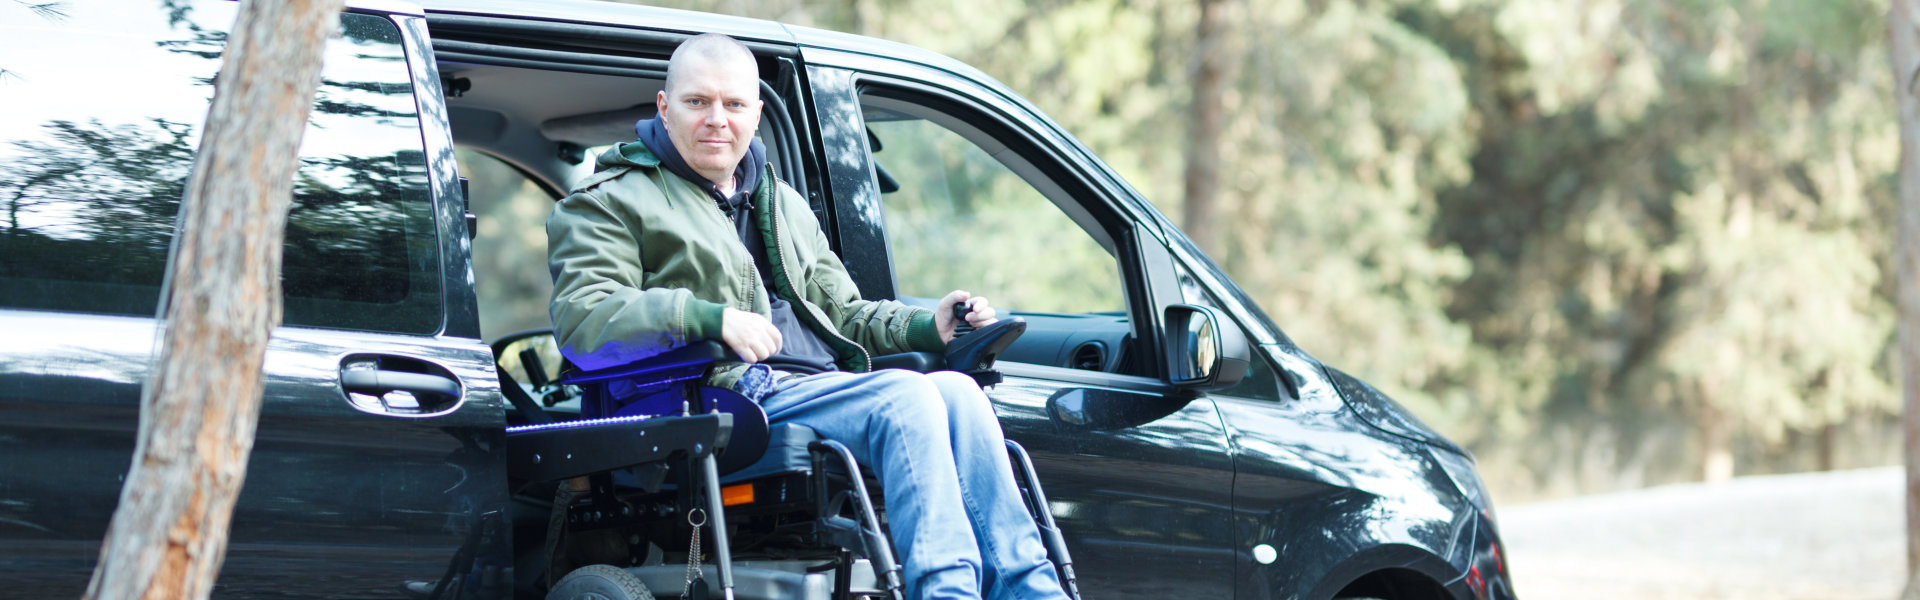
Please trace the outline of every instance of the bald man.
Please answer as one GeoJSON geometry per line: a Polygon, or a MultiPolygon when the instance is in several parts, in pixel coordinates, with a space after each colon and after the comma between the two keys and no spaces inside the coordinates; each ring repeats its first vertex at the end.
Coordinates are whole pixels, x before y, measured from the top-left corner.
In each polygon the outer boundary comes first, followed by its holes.
{"type": "Polygon", "coordinates": [[[776,178],[755,135],[761,110],[757,64],[747,47],[721,34],[705,34],[683,42],[670,59],[665,89],[656,96],[659,117],[636,124],[637,141],[616,146],[597,158],[596,173],[580,182],[549,218],[550,267],[555,283],[550,311],[563,354],[584,369],[610,368],[702,340],[720,340],[743,360],[715,368],[709,384],[733,389],[762,404],[772,423],[797,423],[844,444],[882,480],[889,521],[910,598],[1066,598],[1013,479],[998,421],[984,393],[968,375],[952,372],[870,371],[872,356],[911,351],[943,352],[955,329],[953,307],[966,302],[968,323],[981,328],[997,320],[987,300],[956,289],[935,310],[861,298],[802,195],[776,178]]]}

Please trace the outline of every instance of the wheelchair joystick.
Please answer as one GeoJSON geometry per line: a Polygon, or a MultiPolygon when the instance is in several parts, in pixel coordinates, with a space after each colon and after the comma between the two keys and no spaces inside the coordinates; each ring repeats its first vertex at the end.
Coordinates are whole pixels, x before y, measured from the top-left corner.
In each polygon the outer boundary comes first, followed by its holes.
{"type": "Polygon", "coordinates": [[[966,317],[971,312],[971,308],[965,301],[954,304],[953,309],[954,326],[953,337],[956,340],[962,336],[972,332],[975,328],[970,324],[966,317]]]}

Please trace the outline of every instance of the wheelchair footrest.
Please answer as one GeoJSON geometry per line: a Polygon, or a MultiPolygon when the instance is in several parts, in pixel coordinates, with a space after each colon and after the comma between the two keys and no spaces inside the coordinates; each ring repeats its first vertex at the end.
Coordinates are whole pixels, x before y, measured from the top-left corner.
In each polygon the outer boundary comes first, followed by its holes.
{"type": "MultiPolygon", "coordinates": [[[[840,597],[834,594],[833,573],[819,570],[819,566],[812,561],[742,560],[733,562],[736,581],[735,598],[739,600],[828,600],[840,597]]],[[[655,598],[671,599],[680,597],[684,594],[687,566],[681,563],[650,566],[627,567],[626,571],[640,579],[655,598]]],[[[859,561],[850,569],[849,596],[866,597],[885,593],[872,575],[865,561],[859,561]]],[[[711,582],[717,580],[718,572],[714,564],[703,564],[700,568],[704,578],[711,582]]]]}
{"type": "Polygon", "coordinates": [[[732,425],[732,414],[718,413],[686,416],[629,417],[572,421],[508,428],[506,434],[509,477],[530,481],[552,481],[661,461],[680,455],[690,458],[701,458],[727,443],[732,425]]]}

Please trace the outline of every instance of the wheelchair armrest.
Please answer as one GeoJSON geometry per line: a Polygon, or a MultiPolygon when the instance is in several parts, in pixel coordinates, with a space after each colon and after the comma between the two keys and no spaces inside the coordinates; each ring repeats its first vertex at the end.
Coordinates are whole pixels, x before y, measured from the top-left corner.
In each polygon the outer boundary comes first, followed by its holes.
{"type": "Polygon", "coordinates": [[[990,370],[998,355],[1014,342],[1027,328],[1027,322],[1021,317],[1009,317],[969,333],[949,343],[945,357],[948,368],[962,372],[973,373],[990,370]]]}
{"type": "Polygon", "coordinates": [[[564,373],[559,383],[574,385],[618,378],[635,377],[657,374],[669,375],[694,368],[704,369],[708,365],[722,360],[739,361],[738,355],[719,341],[707,340],[671,350],[655,356],[618,366],[598,370],[564,373]]]}
{"type": "Polygon", "coordinates": [[[874,357],[871,363],[873,369],[895,368],[927,373],[943,370],[953,370],[971,375],[983,388],[1001,382],[1001,375],[992,368],[997,356],[1023,334],[1027,325],[1023,318],[1010,317],[966,334],[949,343],[944,353],[917,352],[900,353],[874,357]]]}
{"type": "Polygon", "coordinates": [[[907,352],[873,357],[871,363],[872,369],[901,369],[924,373],[947,369],[947,361],[945,355],[928,352],[907,352]]]}
{"type": "Polygon", "coordinates": [[[1019,317],[1010,317],[964,335],[949,343],[944,353],[910,352],[876,356],[871,363],[873,369],[897,368],[924,373],[943,370],[953,370],[968,373],[990,371],[997,356],[1026,330],[1026,321],[1019,317]]]}
{"type": "Polygon", "coordinates": [[[686,416],[630,417],[565,422],[508,428],[505,437],[509,476],[528,481],[552,481],[666,460],[684,452],[688,458],[700,458],[729,443],[734,425],[734,414],[717,413],[686,416]]]}

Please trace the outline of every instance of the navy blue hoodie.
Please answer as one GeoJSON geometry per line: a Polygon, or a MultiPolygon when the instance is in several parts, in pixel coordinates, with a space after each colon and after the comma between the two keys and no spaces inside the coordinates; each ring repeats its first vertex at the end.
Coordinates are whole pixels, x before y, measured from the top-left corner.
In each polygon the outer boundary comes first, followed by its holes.
{"type": "Polygon", "coordinates": [[[637,121],[636,130],[639,140],[657,157],[668,171],[699,186],[708,192],[720,210],[731,217],[741,240],[754,260],[764,289],[771,300],[772,320],[783,336],[783,347],[773,356],[763,362],[775,368],[796,372],[813,373],[834,370],[834,354],[824,341],[797,319],[791,304],[774,294],[771,282],[772,273],[763,239],[752,225],[752,193],[759,185],[767,164],[763,143],[758,138],[751,141],[748,150],[734,174],[735,185],[733,195],[724,195],[716,184],[695,172],[685,161],[658,119],[637,121]]]}

